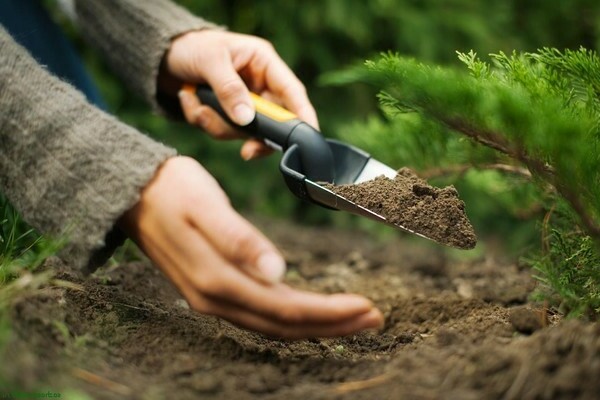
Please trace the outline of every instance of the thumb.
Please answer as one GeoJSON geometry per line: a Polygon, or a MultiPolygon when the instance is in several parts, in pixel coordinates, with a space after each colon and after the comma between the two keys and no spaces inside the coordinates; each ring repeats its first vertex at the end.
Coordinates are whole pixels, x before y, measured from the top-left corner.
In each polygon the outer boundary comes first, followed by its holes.
{"type": "Polygon", "coordinates": [[[211,65],[206,71],[205,78],[215,93],[221,105],[226,113],[232,121],[241,126],[245,126],[252,122],[255,116],[255,108],[250,96],[249,91],[247,87],[229,60],[227,62],[217,63],[211,63],[211,65]]]}
{"type": "Polygon", "coordinates": [[[223,257],[240,268],[253,277],[270,284],[280,282],[283,278],[286,268],[286,262],[282,255],[270,241],[256,228],[227,205],[221,205],[212,210],[202,210],[193,219],[198,220],[197,228],[202,231],[204,236],[223,257]],[[201,229],[203,225],[211,229],[201,229]]]}

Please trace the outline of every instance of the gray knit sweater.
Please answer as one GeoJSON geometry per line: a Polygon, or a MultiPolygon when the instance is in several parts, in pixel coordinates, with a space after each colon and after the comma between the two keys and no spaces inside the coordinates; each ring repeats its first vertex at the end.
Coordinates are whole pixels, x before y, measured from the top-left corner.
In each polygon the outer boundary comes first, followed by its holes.
{"type": "MultiPolygon", "coordinates": [[[[118,218],[138,201],[141,189],[150,181],[159,165],[167,158],[175,155],[175,151],[158,143],[89,104],[75,88],[47,73],[0,25],[0,189],[27,222],[43,234],[66,237],[68,244],[61,254],[64,260],[89,272],[102,264],[125,237],[115,225],[118,218]]],[[[213,25],[190,14],[167,0],[77,0],[75,4],[78,21],[84,36],[102,52],[108,62],[130,87],[152,104],[156,105],[156,79],[160,62],[173,37],[190,30],[207,28],[213,25]]]]}

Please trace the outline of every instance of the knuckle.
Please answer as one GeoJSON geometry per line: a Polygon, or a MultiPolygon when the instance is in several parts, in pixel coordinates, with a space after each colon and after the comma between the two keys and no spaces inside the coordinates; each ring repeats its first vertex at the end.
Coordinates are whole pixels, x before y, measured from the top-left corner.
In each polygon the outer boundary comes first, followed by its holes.
{"type": "Polygon", "coordinates": [[[210,296],[219,295],[222,291],[223,286],[221,281],[215,277],[210,274],[204,275],[206,276],[198,277],[194,280],[194,284],[200,293],[210,296]]]}
{"type": "Polygon", "coordinates": [[[202,125],[203,129],[213,137],[217,139],[220,139],[226,136],[227,130],[223,123],[220,122],[217,118],[213,117],[207,117],[202,125]]]}
{"type": "Polygon", "coordinates": [[[210,308],[209,308],[207,303],[201,299],[199,298],[189,298],[188,297],[187,302],[191,309],[200,313],[205,314],[210,314],[210,308]]]}
{"type": "Polygon", "coordinates": [[[191,191],[187,190],[179,195],[180,199],[179,201],[180,209],[184,211],[185,215],[191,214],[190,209],[192,212],[196,210],[199,204],[202,204],[203,196],[196,191],[191,191]]]}
{"type": "Polygon", "coordinates": [[[301,81],[295,78],[290,80],[288,84],[283,88],[282,93],[283,97],[294,98],[299,96],[297,95],[307,96],[307,89],[301,81]]]}
{"type": "Polygon", "coordinates": [[[188,277],[189,281],[193,287],[197,290],[202,291],[201,288],[204,284],[204,280],[202,276],[200,274],[196,273],[188,277]]]}
{"type": "Polygon", "coordinates": [[[187,122],[191,125],[199,125],[199,121],[201,114],[201,112],[195,107],[189,105],[185,105],[181,108],[183,109],[183,113],[187,122]]]}
{"type": "Polygon", "coordinates": [[[257,45],[264,50],[268,52],[275,52],[275,49],[273,44],[269,41],[263,38],[257,38],[257,45]]]}
{"type": "Polygon", "coordinates": [[[234,230],[233,227],[230,231],[229,237],[231,249],[230,254],[237,255],[237,258],[247,260],[247,256],[253,253],[257,249],[258,245],[256,238],[253,232],[246,229],[242,230],[234,230]]]}
{"type": "Polygon", "coordinates": [[[275,315],[282,321],[293,324],[300,324],[304,321],[304,317],[301,312],[297,309],[293,307],[289,306],[285,306],[278,309],[275,315]]]}
{"type": "Polygon", "coordinates": [[[306,87],[299,78],[295,77],[291,82],[290,87],[292,87],[295,89],[294,90],[302,92],[304,94],[308,93],[306,87]]]}
{"type": "Polygon", "coordinates": [[[243,83],[240,79],[232,78],[222,83],[218,88],[215,88],[215,90],[221,98],[226,99],[224,100],[232,99],[236,97],[246,89],[245,85],[243,83]]]}

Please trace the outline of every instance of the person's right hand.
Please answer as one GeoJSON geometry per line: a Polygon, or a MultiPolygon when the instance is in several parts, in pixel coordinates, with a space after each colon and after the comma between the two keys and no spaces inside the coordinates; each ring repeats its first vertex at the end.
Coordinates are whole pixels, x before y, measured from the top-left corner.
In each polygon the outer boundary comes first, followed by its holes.
{"type": "Polygon", "coordinates": [[[214,179],[195,160],[185,157],[175,157],[168,160],[161,166],[153,180],[143,190],[140,201],[120,219],[120,225],[176,286],[192,308],[202,313],[219,316],[237,325],[277,337],[296,338],[339,336],[350,334],[364,329],[380,327],[384,321],[381,313],[366,297],[350,294],[326,295],[296,290],[281,282],[285,269],[285,261],[275,247],[260,232],[233,210],[225,194],[214,179]]]}
{"type": "MultiPolygon", "coordinates": [[[[309,99],[304,85],[280,57],[268,41],[254,36],[224,31],[207,29],[196,31],[191,31],[175,38],[165,56],[163,67],[159,76],[159,82],[170,82],[169,86],[181,88],[184,83],[208,83],[214,91],[221,105],[232,121],[241,126],[249,124],[255,116],[255,107],[250,95],[250,90],[269,100],[285,107],[309,124],[318,128],[317,115],[309,99]]],[[[190,124],[198,126],[216,138],[225,139],[245,137],[240,132],[228,124],[211,108],[200,103],[194,94],[181,89],[179,96],[183,113],[190,124]]],[[[241,156],[247,160],[263,156],[273,151],[260,140],[247,137],[241,149],[241,156]]]]}

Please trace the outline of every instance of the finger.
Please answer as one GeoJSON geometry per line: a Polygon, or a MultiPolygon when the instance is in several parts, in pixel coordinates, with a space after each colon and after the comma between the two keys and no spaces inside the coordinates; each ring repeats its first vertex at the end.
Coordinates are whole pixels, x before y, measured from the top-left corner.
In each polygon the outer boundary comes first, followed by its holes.
{"type": "Polygon", "coordinates": [[[343,320],[363,314],[373,309],[373,304],[367,299],[361,296],[350,294],[325,295],[292,289],[288,286],[280,283],[265,285],[252,278],[223,258],[215,248],[211,248],[207,242],[201,240],[202,233],[198,232],[199,240],[194,241],[196,245],[185,250],[189,260],[199,260],[211,266],[211,276],[202,276],[198,274],[191,276],[191,280],[200,292],[211,298],[225,300],[269,318],[287,323],[300,324],[319,322],[325,322],[330,323],[343,320]]]}
{"type": "Polygon", "coordinates": [[[261,141],[257,139],[249,139],[244,142],[240,152],[242,158],[247,161],[253,159],[255,159],[267,156],[273,153],[274,150],[266,145],[261,141]]]}
{"type": "Polygon", "coordinates": [[[183,113],[186,120],[189,124],[197,126],[201,126],[202,125],[199,120],[199,116],[200,110],[201,105],[199,100],[194,91],[193,86],[191,89],[186,87],[182,89],[178,92],[178,95],[183,113]]]}
{"type": "Polygon", "coordinates": [[[192,309],[205,314],[213,315],[223,318],[240,327],[260,332],[270,336],[294,339],[343,336],[367,329],[383,327],[383,316],[379,310],[373,309],[368,312],[356,315],[344,320],[331,322],[306,324],[291,324],[286,321],[266,317],[253,311],[226,301],[213,299],[203,296],[191,285],[190,281],[185,279],[177,269],[171,269],[168,275],[177,287],[192,309]]]}
{"type": "Polygon", "coordinates": [[[380,311],[375,309],[368,312],[339,322],[295,325],[267,318],[235,305],[224,302],[215,301],[211,299],[192,294],[190,304],[192,308],[205,313],[218,316],[227,320],[240,327],[261,332],[270,336],[291,339],[298,339],[324,337],[335,337],[348,335],[363,330],[383,327],[383,317],[380,311]]]}
{"type": "Polygon", "coordinates": [[[233,316],[230,320],[240,326],[260,331],[271,336],[292,339],[317,338],[320,337],[335,337],[344,336],[367,329],[380,328],[383,326],[383,316],[379,310],[374,309],[366,313],[342,321],[325,324],[293,325],[285,323],[269,320],[257,315],[246,313],[239,313],[233,316]]]}
{"type": "Polygon", "coordinates": [[[352,315],[345,319],[329,318],[323,321],[311,322],[298,321],[296,322],[262,315],[254,310],[236,304],[228,300],[211,298],[203,295],[192,285],[190,280],[184,279],[177,269],[173,269],[170,278],[178,287],[181,293],[187,300],[191,308],[204,314],[214,315],[225,319],[241,327],[261,332],[267,335],[292,339],[343,336],[366,329],[381,328],[384,321],[383,316],[379,310],[373,308],[366,312],[352,315]]]}
{"type": "MultiPolygon", "coordinates": [[[[285,294],[273,292],[273,287],[263,286],[263,291],[272,291],[271,295],[267,294],[267,297],[272,297],[277,300],[269,305],[264,299],[258,308],[252,300],[243,302],[234,297],[227,298],[207,296],[220,303],[227,302],[250,313],[255,321],[263,320],[282,327],[293,327],[299,330],[303,328],[316,329],[327,328],[339,334],[335,327],[348,323],[358,329],[363,329],[375,327],[381,325],[383,318],[380,311],[373,307],[370,301],[359,296],[343,294],[327,295],[300,291],[288,287],[290,299],[286,299],[285,294]],[[356,327],[351,321],[359,321],[368,322],[369,326],[356,327]],[[365,315],[369,316],[364,320],[365,315]]],[[[235,322],[248,326],[248,325],[237,319],[235,322]]],[[[290,337],[290,332],[284,335],[290,337]]],[[[263,332],[266,327],[262,327],[263,332]]]]}
{"type": "Polygon", "coordinates": [[[198,126],[199,126],[210,135],[215,138],[221,140],[227,140],[245,138],[247,136],[227,123],[216,111],[209,106],[201,105],[198,110],[197,115],[198,126]]]}
{"type": "Polygon", "coordinates": [[[272,59],[267,68],[266,75],[266,85],[269,91],[273,92],[282,101],[284,106],[294,113],[302,120],[318,129],[319,126],[316,112],[308,97],[306,89],[301,82],[282,59],[277,55],[272,59]]]}
{"type": "Polygon", "coordinates": [[[374,309],[373,304],[367,299],[361,296],[350,294],[325,295],[297,290],[281,283],[268,285],[261,284],[223,258],[204,238],[202,234],[195,230],[190,231],[186,229],[179,236],[179,240],[191,244],[180,248],[179,255],[185,261],[180,265],[195,265],[200,261],[205,268],[196,268],[188,270],[185,280],[200,294],[215,301],[228,302],[270,320],[288,324],[298,325],[331,324],[355,318],[374,309]]]}
{"type": "Polygon", "coordinates": [[[202,105],[198,97],[195,92],[195,85],[185,85],[178,93],[183,113],[186,121],[192,125],[200,127],[216,139],[226,140],[243,138],[245,136],[229,124],[215,111],[211,107],[202,105]]]}
{"type": "Polygon", "coordinates": [[[214,62],[206,67],[204,77],[212,88],[225,112],[235,123],[241,126],[245,126],[252,122],[255,116],[255,109],[249,94],[249,91],[242,79],[234,68],[232,62],[224,52],[221,62],[214,62]]]}
{"type": "Polygon", "coordinates": [[[257,229],[233,210],[228,203],[213,202],[203,209],[193,208],[190,217],[190,222],[197,230],[199,235],[203,236],[224,259],[251,274],[269,283],[281,281],[285,272],[286,266],[284,258],[270,241],[257,229]]]}
{"type": "MultiPolygon", "coordinates": [[[[245,306],[271,319],[294,325],[322,324],[324,323],[331,324],[354,318],[371,311],[374,307],[371,301],[361,296],[352,294],[336,294],[328,295],[298,290],[283,284],[279,284],[268,287],[254,284],[249,286],[239,298],[232,298],[245,306]]],[[[220,292],[225,296],[230,296],[232,291],[239,290],[238,281],[227,282],[220,292]]]]}

